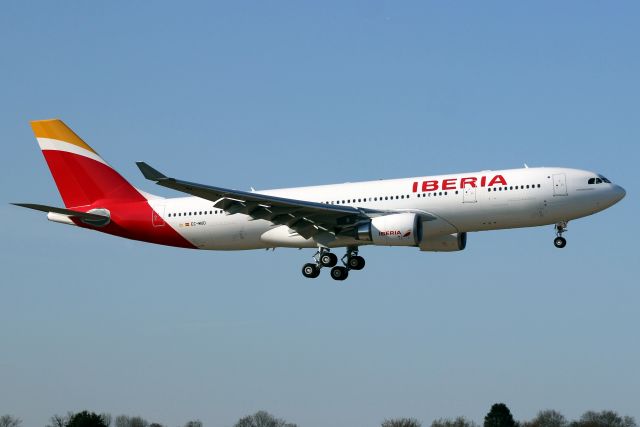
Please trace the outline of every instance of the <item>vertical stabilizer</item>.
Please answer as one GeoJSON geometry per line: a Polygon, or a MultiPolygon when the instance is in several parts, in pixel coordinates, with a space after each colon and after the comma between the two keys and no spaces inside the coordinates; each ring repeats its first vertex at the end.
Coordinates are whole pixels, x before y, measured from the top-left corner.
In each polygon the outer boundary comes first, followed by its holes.
{"type": "Polygon", "coordinates": [[[141,201],[145,199],[134,187],[104,161],[100,155],[78,136],[63,122],[57,119],[30,122],[32,128],[64,203],[67,208],[90,205],[99,200],[122,201],[141,201]]]}

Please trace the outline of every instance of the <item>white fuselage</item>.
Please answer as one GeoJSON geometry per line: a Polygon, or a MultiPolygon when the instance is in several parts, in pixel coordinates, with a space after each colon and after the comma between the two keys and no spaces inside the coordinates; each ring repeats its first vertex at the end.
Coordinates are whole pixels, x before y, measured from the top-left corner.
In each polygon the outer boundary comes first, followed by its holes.
{"type": "MultiPolygon", "coordinates": [[[[591,215],[614,204],[624,196],[624,190],[619,186],[606,182],[588,184],[589,180],[599,176],[592,172],[574,169],[542,167],[408,178],[292,188],[263,191],[259,193],[299,200],[396,212],[424,213],[438,217],[429,230],[430,237],[454,233],[547,225],[591,215]]],[[[160,227],[169,225],[199,249],[224,250],[241,250],[280,247],[317,247],[319,243],[311,239],[305,239],[282,225],[277,225],[265,220],[255,220],[244,214],[227,215],[223,210],[215,208],[213,202],[196,197],[165,199],[157,198],[148,200],[152,207],[163,218],[153,225],[160,227]]],[[[330,243],[328,247],[371,244],[343,237],[330,243]]]]}

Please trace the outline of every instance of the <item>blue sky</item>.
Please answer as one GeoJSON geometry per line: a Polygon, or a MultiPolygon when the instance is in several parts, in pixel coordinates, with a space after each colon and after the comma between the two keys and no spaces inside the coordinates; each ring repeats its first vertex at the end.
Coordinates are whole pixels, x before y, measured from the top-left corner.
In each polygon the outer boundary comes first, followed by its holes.
{"type": "Polygon", "coordinates": [[[208,426],[231,426],[239,417],[263,408],[304,427],[376,425],[386,417],[413,416],[428,424],[435,418],[463,415],[480,422],[493,402],[505,401],[517,419],[531,418],[539,409],[554,408],[573,418],[590,409],[611,409],[639,418],[640,361],[637,202],[640,100],[640,7],[637,2],[571,2],[179,2],[9,2],[0,13],[2,168],[0,247],[3,270],[0,290],[0,412],[21,416],[27,426],[44,425],[51,414],[83,409],[140,415],[173,426],[198,417],[208,426]],[[324,276],[312,282],[299,273],[313,251],[198,252],[138,243],[47,222],[44,216],[7,205],[14,200],[62,205],[29,126],[29,120],[60,117],[135,185],[164,196],[178,195],[144,181],[133,162],[144,159],[167,173],[190,180],[246,190],[513,167],[557,165],[599,171],[627,189],[627,198],[608,211],[570,223],[567,248],[554,249],[552,227],[472,234],[463,253],[430,254],[407,248],[364,248],[367,267],[340,284],[324,276]]]}

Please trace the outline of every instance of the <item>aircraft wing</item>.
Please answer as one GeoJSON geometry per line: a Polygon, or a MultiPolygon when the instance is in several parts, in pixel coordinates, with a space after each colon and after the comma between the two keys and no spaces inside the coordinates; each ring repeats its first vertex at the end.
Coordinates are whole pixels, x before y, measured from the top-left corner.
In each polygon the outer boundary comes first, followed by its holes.
{"type": "Polygon", "coordinates": [[[341,234],[349,234],[356,224],[387,212],[341,205],[333,205],[279,197],[252,192],[247,192],[200,184],[167,177],[144,162],[135,162],[145,178],[155,182],[159,185],[196,196],[214,202],[214,206],[223,210],[230,214],[242,213],[256,219],[264,219],[276,224],[285,225],[292,229],[305,238],[310,238],[322,232],[327,232],[334,235],[341,234]]]}

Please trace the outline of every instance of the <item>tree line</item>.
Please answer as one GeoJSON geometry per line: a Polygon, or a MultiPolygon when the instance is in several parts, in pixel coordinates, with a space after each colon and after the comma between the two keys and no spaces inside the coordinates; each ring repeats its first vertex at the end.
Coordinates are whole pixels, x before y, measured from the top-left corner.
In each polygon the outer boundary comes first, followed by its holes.
{"type": "MultiPolygon", "coordinates": [[[[495,403],[491,408],[481,424],[463,417],[435,419],[429,427],[604,427],[638,427],[634,418],[630,416],[622,416],[613,411],[605,410],[599,412],[595,411],[587,411],[579,418],[575,420],[569,420],[562,414],[555,410],[542,410],[533,419],[524,421],[516,421],[507,406],[503,403],[495,403]]],[[[44,427],[167,427],[159,422],[150,422],[139,416],[119,415],[113,418],[110,414],[90,412],[85,410],[77,413],[69,412],[65,415],[55,415],[50,418],[49,423],[44,427]]],[[[254,414],[240,418],[232,427],[299,427],[294,423],[290,423],[265,411],[259,411],[254,414]]],[[[422,422],[414,418],[395,418],[383,420],[380,427],[422,427],[422,422]]],[[[0,427],[22,427],[22,421],[18,418],[11,415],[2,415],[0,419],[0,427]]],[[[202,422],[198,420],[186,421],[183,427],[204,427],[202,422]]]]}

